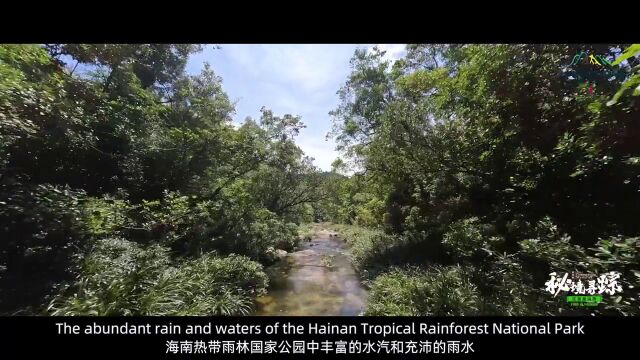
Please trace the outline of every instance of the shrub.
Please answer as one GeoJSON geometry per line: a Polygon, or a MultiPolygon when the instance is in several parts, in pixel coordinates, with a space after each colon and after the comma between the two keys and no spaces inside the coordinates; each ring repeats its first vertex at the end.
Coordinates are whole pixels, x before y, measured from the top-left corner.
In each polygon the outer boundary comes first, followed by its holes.
{"type": "Polygon", "coordinates": [[[150,246],[145,248],[135,243],[119,238],[112,238],[97,241],[94,250],[84,259],[81,273],[74,283],[63,288],[58,296],[51,303],[49,309],[53,315],[98,315],[102,316],[129,315],[142,315],[146,311],[140,307],[139,298],[150,290],[168,267],[170,262],[167,249],[157,245],[150,246]]]}
{"type": "Polygon", "coordinates": [[[363,314],[377,316],[381,315],[394,316],[451,316],[474,315],[478,314],[481,304],[477,288],[470,282],[468,274],[459,266],[443,267],[394,269],[378,277],[373,283],[366,309],[363,314]]]}
{"type": "Polygon", "coordinates": [[[117,235],[121,235],[123,230],[126,226],[131,225],[132,220],[128,217],[131,206],[126,200],[116,198],[107,195],[102,198],[87,198],[83,211],[88,234],[95,239],[117,235]]]}
{"type": "Polygon", "coordinates": [[[350,248],[350,256],[355,267],[365,276],[371,278],[395,265],[408,264],[423,264],[435,258],[442,259],[441,245],[436,237],[432,234],[427,232],[398,234],[385,234],[382,230],[358,227],[359,226],[337,225],[336,229],[346,241],[350,248]]]}
{"type": "Polygon", "coordinates": [[[353,198],[357,202],[361,202],[363,203],[355,208],[355,218],[354,220],[355,224],[362,226],[375,227],[381,222],[384,211],[384,201],[376,198],[372,198],[364,203],[366,196],[363,194],[358,194],[353,198]]]}
{"type": "Polygon", "coordinates": [[[272,247],[284,250],[291,251],[299,245],[299,239],[297,235],[297,226],[293,223],[288,223],[279,219],[272,213],[262,209],[257,220],[251,224],[251,235],[272,247]]]}
{"type": "Polygon", "coordinates": [[[374,229],[369,229],[356,226],[338,225],[335,229],[347,243],[350,249],[350,255],[353,263],[356,269],[370,273],[376,273],[387,266],[388,262],[387,253],[390,248],[394,246],[396,238],[390,235],[386,235],[382,231],[374,229]]]}
{"type": "Polygon", "coordinates": [[[542,289],[530,285],[535,284],[515,254],[492,254],[483,264],[467,267],[471,280],[478,288],[482,300],[480,313],[484,315],[515,316],[540,314],[536,301],[537,297],[542,294],[542,289]]]}
{"type": "Polygon", "coordinates": [[[605,239],[599,240],[596,246],[593,250],[593,256],[590,256],[588,260],[591,267],[600,274],[611,271],[616,271],[622,273],[618,280],[623,290],[621,294],[616,294],[613,298],[607,299],[602,310],[598,312],[610,315],[615,315],[636,316],[640,315],[640,237],[627,237],[618,235],[605,239]]]}
{"type": "Polygon", "coordinates": [[[281,249],[289,251],[293,250],[299,243],[299,239],[297,235],[297,226],[292,223],[287,223],[277,218],[275,214],[265,209],[261,209],[254,213],[250,221],[245,218],[245,222],[238,222],[232,225],[232,229],[227,236],[222,238],[222,242],[226,240],[225,244],[220,243],[218,249],[223,249],[227,253],[237,253],[246,255],[255,260],[269,263],[275,260],[275,249],[281,249]]]}
{"type": "Polygon", "coordinates": [[[147,236],[181,254],[194,255],[204,251],[210,251],[206,243],[208,239],[207,226],[212,222],[212,203],[208,201],[198,201],[180,193],[165,191],[162,200],[143,201],[138,216],[139,228],[146,232],[147,236]]]}
{"type": "Polygon", "coordinates": [[[306,203],[300,206],[300,212],[297,217],[298,223],[309,223],[313,222],[317,219],[322,218],[321,211],[317,210],[318,206],[315,207],[310,204],[306,203]]]}
{"type": "Polygon", "coordinates": [[[504,239],[498,236],[491,235],[491,227],[485,224],[480,223],[479,218],[474,217],[458,221],[451,224],[448,232],[444,234],[442,242],[448,251],[454,258],[464,261],[478,261],[485,257],[503,249],[504,239]]]}
{"type": "Polygon", "coordinates": [[[232,255],[228,257],[219,257],[209,254],[165,272],[156,285],[141,300],[148,314],[157,315],[246,315],[251,313],[255,296],[265,294],[268,280],[261,265],[243,256],[232,255]]]}
{"type": "Polygon", "coordinates": [[[184,262],[171,267],[168,249],[159,245],[143,246],[118,238],[98,241],[94,249],[84,262],[82,274],[78,278],[76,282],[63,288],[50,304],[49,309],[52,315],[96,315],[103,316],[126,315],[243,315],[251,312],[254,297],[264,292],[268,281],[261,265],[241,256],[217,257],[212,254],[205,254],[197,259],[184,262]]]}
{"type": "Polygon", "coordinates": [[[313,224],[309,223],[303,223],[299,225],[298,226],[298,237],[301,239],[310,239],[315,235],[315,231],[313,227],[313,224]]]}
{"type": "Polygon", "coordinates": [[[83,226],[81,221],[83,192],[74,191],[66,187],[47,185],[28,186],[20,184],[0,183],[0,243],[0,313],[12,313],[16,311],[33,312],[42,303],[42,299],[50,293],[57,282],[70,278],[74,270],[72,255],[80,248],[84,247],[83,226]]]}

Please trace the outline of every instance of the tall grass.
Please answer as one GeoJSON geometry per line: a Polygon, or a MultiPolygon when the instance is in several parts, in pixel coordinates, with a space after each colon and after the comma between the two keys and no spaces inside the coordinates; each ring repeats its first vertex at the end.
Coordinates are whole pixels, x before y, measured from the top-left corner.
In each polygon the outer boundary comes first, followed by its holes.
{"type": "Polygon", "coordinates": [[[394,269],[375,278],[364,315],[415,316],[450,316],[477,315],[481,306],[481,299],[476,288],[471,282],[467,273],[460,266],[451,266],[445,267],[435,266],[427,269],[417,268],[394,269]]]}
{"type": "Polygon", "coordinates": [[[171,265],[167,248],[155,245],[145,247],[123,239],[105,239],[97,242],[96,248],[84,261],[82,274],[75,282],[64,289],[50,302],[49,311],[52,315],[95,315],[104,316],[127,315],[246,315],[251,313],[255,296],[263,294],[269,281],[261,265],[243,256],[232,255],[227,257],[218,257],[213,254],[206,254],[196,259],[171,265]]]}

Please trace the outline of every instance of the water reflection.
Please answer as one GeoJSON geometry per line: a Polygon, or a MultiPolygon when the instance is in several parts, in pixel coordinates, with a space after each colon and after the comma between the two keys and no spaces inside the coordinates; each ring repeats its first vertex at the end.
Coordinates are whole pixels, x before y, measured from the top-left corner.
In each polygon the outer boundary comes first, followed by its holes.
{"type": "Polygon", "coordinates": [[[363,310],[367,295],[366,291],[362,286],[346,254],[343,242],[333,237],[329,237],[328,233],[322,232],[314,237],[312,241],[304,243],[299,251],[288,254],[286,258],[266,270],[271,278],[269,294],[258,299],[258,305],[257,315],[341,315],[350,316],[357,315],[363,310]]]}

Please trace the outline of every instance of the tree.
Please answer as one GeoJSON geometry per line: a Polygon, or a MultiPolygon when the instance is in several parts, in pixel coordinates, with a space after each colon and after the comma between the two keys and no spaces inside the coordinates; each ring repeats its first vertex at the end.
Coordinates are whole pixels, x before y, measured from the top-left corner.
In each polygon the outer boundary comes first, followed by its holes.
{"type": "Polygon", "coordinates": [[[112,44],[108,45],[58,44],[50,45],[0,45],[0,216],[3,226],[0,231],[0,271],[0,313],[111,314],[250,314],[254,296],[264,291],[266,277],[260,264],[274,262],[276,248],[291,250],[297,243],[296,227],[289,222],[299,220],[297,210],[318,199],[317,170],[292,139],[304,126],[300,118],[292,115],[276,116],[264,108],[260,124],[250,121],[236,129],[231,122],[234,108],[215,73],[207,64],[199,75],[187,75],[184,70],[189,55],[201,47],[190,45],[162,44],[112,44]],[[237,283],[235,272],[238,261],[245,265],[242,275],[261,284],[237,283]],[[213,270],[195,279],[193,271],[213,270]],[[238,260],[230,254],[246,255],[238,260]]]}
{"type": "MultiPolygon", "coordinates": [[[[640,229],[631,214],[638,212],[638,167],[634,165],[639,152],[638,104],[632,97],[620,97],[624,102],[608,108],[605,104],[625,79],[604,77],[597,82],[598,94],[593,96],[563,71],[583,64],[571,64],[571,58],[582,49],[609,59],[615,58],[626,45],[599,45],[462,45],[450,46],[410,45],[406,56],[389,69],[378,56],[360,51],[354,55],[354,68],[341,91],[341,103],[334,113],[338,137],[367,177],[368,191],[385,200],[385,219],[395,239],[393,245],[384,245],[397,264],[400,254],[422,252],[421,264],[427,268],[433,263],[462,265],[473,274],[472,280],[487,304],[499,304],[484,310],[490,313],[557,313],[568,310],[560,304],[547,302],[536,290],[552,268],[579,269],[596,260],[588,260],[595,247],[611,236],[636,237],[640,229]],[[505,285],[525,284],[521,296],[538,299],[533,305],[507,294],[505,285]]],[[[626,307],[612,305],[611,311],[628,311],[626,307]]],[[[380,246],[375,240],[365,243],[380,246]]],[[[349,204],[359,203],[355,197],[349,204]]]]}

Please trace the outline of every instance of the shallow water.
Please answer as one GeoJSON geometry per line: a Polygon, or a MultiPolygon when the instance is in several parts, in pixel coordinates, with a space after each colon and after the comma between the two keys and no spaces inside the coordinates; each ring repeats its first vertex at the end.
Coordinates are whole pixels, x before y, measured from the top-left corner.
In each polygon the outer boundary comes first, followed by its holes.
{"type": "Polygon", "coordinates": [[[258,299],[257,315],[316,315],[320,316],[335,315],[343,315],[347,316],[358,315],[364,308],[366,302],[367,292],[362,286],[356,273],[347,255],[344,243],[335,237],[330,237],[328,232],[323,231],[316,234],[310,242],[304,241],[299,250],[288,254],[284,259],[267,269],[270,279],[270,284],[269,294],[258,299]]]}

